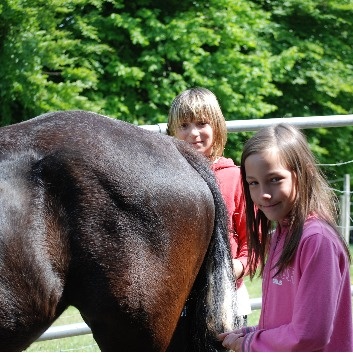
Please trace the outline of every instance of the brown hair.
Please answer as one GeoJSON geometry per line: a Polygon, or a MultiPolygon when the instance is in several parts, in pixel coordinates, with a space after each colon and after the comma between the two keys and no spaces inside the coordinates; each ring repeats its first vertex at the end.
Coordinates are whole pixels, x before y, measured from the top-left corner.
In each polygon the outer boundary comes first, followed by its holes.
{"type": "Polygon", "coordinates": [[[251,279],[255,274],[258,264],[260,264],[260,275],[262,275],[270,240],[270,234],[273,229],[273,224],[269,221],[261,210],[256,210],[250,195],[249,185],[246,181],[245,160],[249,156],[275,147],[281,160],[285,166],[296,174],[297,192],[293,208],[289,216],[289,231],[286,237],[283,252],[276,266],[280,272],[289,265],[297,249],[302,234],[304,223],[308,216],[313,213],[325,221],[335,229],[345,248],[349,259],[350,255],[347,245],[338,231],[336,222],[337,214],[337,198],[320,169],[303,133],[298,129],[288,124],[278,124],[261,129],[244,144],[241,161],[241,171],[246,207],[246,214],[248,234],[249,260],[250,273],[251,279]]]}
{"type": "Polygon", "coordinates": [[[196,87],[184,91],[177,96],[173,101],[168,116],[168,126],[167,131],[168,135],[175,136],[177,128],[184,122],[206,121],[211,125],[214,134],[213,149],[211,158],[215,158],[223,155],[224,148],[227,140],[227,129],[224,117],[217,99],[215,95],[208,89],[200,87],[196,87]]]}

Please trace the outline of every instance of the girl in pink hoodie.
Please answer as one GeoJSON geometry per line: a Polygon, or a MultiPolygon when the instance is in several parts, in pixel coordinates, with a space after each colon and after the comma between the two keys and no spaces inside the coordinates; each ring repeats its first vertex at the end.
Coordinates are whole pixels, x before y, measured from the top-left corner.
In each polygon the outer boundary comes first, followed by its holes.
{"type": "Polygon", "coordinates": [[[236,351],[353,351],[352,307],[350,277],[350,255],[347,245],[337,230],[336,220],[335,196],[317,165],[304,136],[299,130],[288,124],[280,124],[259,130],[244,146],[241,164],[241,171],[246,201],[247,224],[249,232],[249,253],[250,257],[249,270],[252,279],[258,267],[263,280],[262,308],[258,327],[249,327],[218,335],[224,347],[236,351]]]}

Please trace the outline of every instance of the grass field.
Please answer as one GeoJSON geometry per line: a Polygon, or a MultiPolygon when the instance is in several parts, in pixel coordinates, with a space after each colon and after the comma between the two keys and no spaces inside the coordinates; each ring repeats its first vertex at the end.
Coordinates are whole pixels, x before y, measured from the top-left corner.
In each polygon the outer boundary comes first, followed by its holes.
{"type": "MultiPolygon", "coordinates": [[[[261,284],[261,279],[256,277],[252,282],[248,277],[244,279],[245,283],[249,293],[249,297],[252,298],[261,298],[262,291],[261,284]]],[[[257,324],[259,320],[260,312],[260,310],[253,310],[251,314],[248,315],[248,326],[258,325],[257,324]]]]}
{"type": "MultiPolygon", "coordinates": [[[[100,351],[91,334],[47,341],[37,342],[33,343],[25,352],[98,352],[100,351]]],[[[79,312],[74,308],[70,306],[63,314],[53,325],[61,325],[82,322],[79,312]]],[[[245,281],[249,294],[250,298],[257,298],[261,297],[261,279],[257,278],[252,281],[246,277],[245,281]]],[[[257,325],[260,314],[260,310],[254,310],[248,317],[248,326],[257,325]]],[[[351,282],[353,285],[353,263],[351,266],[351,282]]],[[[353,246],[351,243],[350,249],[353,258],[353,246]]]]}

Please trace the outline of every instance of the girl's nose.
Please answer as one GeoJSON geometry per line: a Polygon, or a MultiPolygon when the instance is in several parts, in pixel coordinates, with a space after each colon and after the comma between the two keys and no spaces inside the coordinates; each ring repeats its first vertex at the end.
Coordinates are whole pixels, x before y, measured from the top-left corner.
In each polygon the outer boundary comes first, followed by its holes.
{"type": "Polygon", "coordinates": [[[197,124],[192,124],[190,128],[190,134],[195,136],[199,135],[199,130],[196,125],[197,124]]]}
{"type": "Polygon", "coordinates": [[[262,189],[261,192],[261,197],[264,199],[271,199],[271,195],[268,190],[264,189],[262,189]]]}

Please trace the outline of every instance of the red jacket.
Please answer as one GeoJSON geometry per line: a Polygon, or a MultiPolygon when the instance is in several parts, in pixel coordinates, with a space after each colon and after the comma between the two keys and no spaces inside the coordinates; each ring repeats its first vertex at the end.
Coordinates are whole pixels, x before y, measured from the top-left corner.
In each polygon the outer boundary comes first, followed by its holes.
{"type": "MultiPolygon", "coordinates": [[[[236,258],[241,261],[245,270],[247,267],[247,253],[248,255],[246,228],[245,211],[245,203],[244,201],[241,181],[240,168],[235,165],[232,159],[223,157],[222,157],[215,163],[211,167],[213,171],[214,171],[229,214],[229,236],[232,258],[236,258]]],[[[240,287],[244,280],[241,278],[237,280],[237,286],[240,287]]]]}

